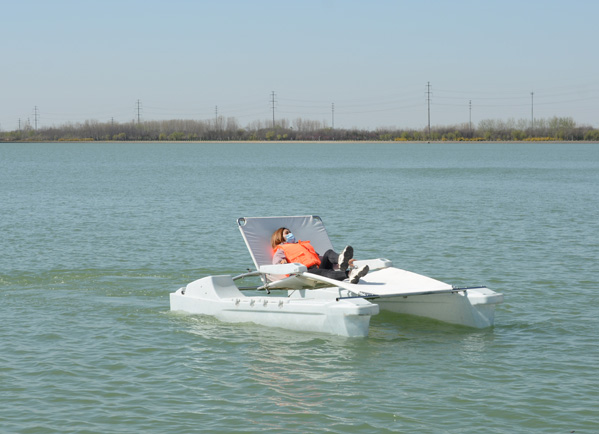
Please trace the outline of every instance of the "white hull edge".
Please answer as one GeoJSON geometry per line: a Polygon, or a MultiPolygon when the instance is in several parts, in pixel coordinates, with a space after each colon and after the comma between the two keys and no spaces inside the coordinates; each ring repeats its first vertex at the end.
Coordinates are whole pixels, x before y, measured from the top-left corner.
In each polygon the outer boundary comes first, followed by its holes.
{"type": "Polygon", "coordinates": [[[422,295],[376,299],[372,301],[379,305],[382,311],[397,313],[429,318],[448,323],[461,325],[476,328],[485,328],[494,326],[495,306],[503,301],[503,294],[497,293],[486,288],[472,289],[462,292],[422,295]]]}
{"type": "Polygon", "coordinates": [[[379,312],[379,307],[363,299],[349,300],[321,299],[317,298],[303,299],[294,299],[285,297],[259,296],[249,297],[244,295],[235,285],[230,276],[209,276],[193,282],[175,292],[170,294],[170,310],[184,313],[211,315],[224,322],[234,323],[249,322],[262,325],[299,331],[318,332],[350,337],[367,337],[371,316],[379,312]]]}

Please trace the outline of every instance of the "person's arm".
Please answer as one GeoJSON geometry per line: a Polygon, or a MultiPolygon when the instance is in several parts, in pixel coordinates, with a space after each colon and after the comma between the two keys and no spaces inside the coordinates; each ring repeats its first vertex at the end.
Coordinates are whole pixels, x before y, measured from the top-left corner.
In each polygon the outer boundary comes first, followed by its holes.
{"type": "Polygon", "coordinates": [[[283,263],[287,263],[286,257],[284,251],[281,249],[277,249],[274,254],[273,257],[272,263],[275,264],[283,263]]]}

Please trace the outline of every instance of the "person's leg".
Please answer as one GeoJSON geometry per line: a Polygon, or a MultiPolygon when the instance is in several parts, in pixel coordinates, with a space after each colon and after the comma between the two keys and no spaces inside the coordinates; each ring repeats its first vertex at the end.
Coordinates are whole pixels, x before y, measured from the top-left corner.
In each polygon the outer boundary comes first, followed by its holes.
{"type": "Polygon", "coordinates": [[[347,279],[348,273],[343,271],[329,269],[317,268],[310,268],[307,272],[340,281],[347,279]]]}
{"type": "Polygon", "coordinates": [[[367,265],[363,265],[363,266],[355,268],[350,271],[348,276],[350,280],[350,283],[355,284],[359,282],[360,278],[366,276],[369,271],[369,266],[367,265]]]}
{"type": "Polygon", "coordinates": [[[320,257],[321,261],[321,263],[319,267],[321,269],[333,269],[335,265],[339,264],[338,263],[339,255],[331,249],[329,249],[320,257]]]}
{"type": "Polygon", "coordinates": [[[353,258],[353,247],[347,245],[338,257],[339,270],[344,271],[348,269],[350,262],[353,258]]]}
{"type": "Polygon", "coordinates": [[[330,249],[325,252],[325,254],[320,257],[321,263],[319,268],[324,269],[335,269],[335,266],[339,265],[338,269],[341,271],[346,271],[349,265],[349,261],[353,258],[353,248],[350,246],[346,246],[341,254],[337,254],[337,253],[330,249]]]}

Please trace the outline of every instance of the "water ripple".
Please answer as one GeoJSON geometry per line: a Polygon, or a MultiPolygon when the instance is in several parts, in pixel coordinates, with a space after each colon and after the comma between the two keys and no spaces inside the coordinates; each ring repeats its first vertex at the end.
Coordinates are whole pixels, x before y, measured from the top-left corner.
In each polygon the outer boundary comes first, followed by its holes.
{"type": "Polygon", "coordinates": [[[423,432],[427,433],[596,432],[598,427],[599,381],[595,372],[599,323],[597,279],[599,189],[599,147],[586,144],[401,145],[377,144],[285,145],[284,150],[306,177],[332,191],[352,193],[341,201],[338,194],[314,196],[273,181],[299,169],[282,166],[272,151],[281,145],[189,144],[86,144],[1,144],[0,179],[4,194],[0,206],[1,259],[0,280],[0,431],[10,433],[178,433],[263,432],[282,433],[423,432]],[[459,285],[485,284],[506,294],[505,303],[498,307],[495,327],[481,331],[415,318],[383,314],[372,318],[370,337],[354,339],[281,330],[249,324],[224,324],[211,317],[170,314],[168,294],[194,279],[209,274],[237,274],[252,265],[235,225],[236,216],[264,214],[264,203],[272,214],[321,214],[337,247],[351,242],[360,257],[387,256],[399,266],[459,285]]]}

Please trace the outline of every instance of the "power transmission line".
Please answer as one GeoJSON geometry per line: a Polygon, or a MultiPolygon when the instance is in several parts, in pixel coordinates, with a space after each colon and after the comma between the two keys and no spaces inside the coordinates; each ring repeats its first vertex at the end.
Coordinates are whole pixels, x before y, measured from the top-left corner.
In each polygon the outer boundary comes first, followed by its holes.
{"type": "Polygon", "coordinates": [[[531,92],[531,132],[535,131],[534,130],[534,92],[531,92]]]}
{"type": "Polygon", "coordinates": [[[335,107],[333,102],[332,105],[332,129],[336,128],[335,127],[334,120],[335,119],[334,117],[335,107]]]}
{"type": "Polygon", "coordinates": [[[38,121],[39,115],[38,108],[36,105],[34,108],[34,122],[35,128],[37,131],[38,127],[38,121]]]}
{"type": "Polygon", "coordinates": [[[272,118],[273,130],[275,127],[275,102],[276,104],[275,97],[275,91],[272,91],[271,95],[272,111],[272,118]]]}
{"type": "Polygon", "coordinates": [[[431,87],[430,82],[427,82],[426,89],[427,87],[427,92],[426,90],[427,95],[428,113],[428,132],[429,138],[431,133],[430,120],[430,111],[431,93],[430,89],[431,87]]]}
{"type": "Polygon", "coordinates": [[[472,111],[472,102],[470,99],[469,104],[469,126],[471,132],[472,130],[472,115],[471,117],[472,111]]]}

